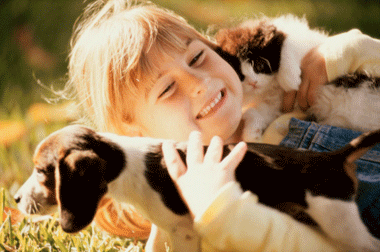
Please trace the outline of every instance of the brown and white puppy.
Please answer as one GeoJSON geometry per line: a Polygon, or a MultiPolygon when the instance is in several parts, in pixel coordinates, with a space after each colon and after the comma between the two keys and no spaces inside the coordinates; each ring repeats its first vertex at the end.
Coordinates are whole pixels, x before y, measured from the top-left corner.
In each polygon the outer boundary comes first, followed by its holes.
{"type": "MultiPolygon", "coordinates": [[[[263,18],[247,21],[236,27],[219,30],[216,36],[217,43],[219,47],[216,51],[234,68],[242,81],[244,105],[254,105],[244,113],[243,118],[245,122],[243,132],[243,139],[248,142],[256,142],[260,140],[263,132],[267,126],[282,114],[282,106],[283,96],[286,91],[297,90],[301,83],[301,61],[310,50],[325,42],[328,38],[326,33],[317,29],[311,29],[305,19],[301,19],[291,15],[285,15],[274,18],[263,18]]],[[[379,129],[380,121],[380,79],[369,75],[364,71],[341,76],[325,85],[319,87],[315,96],[315,101],[306,112],[308,116],[319,123],[357,130],[362,132],[379,129]]],[[[360,33],[356,30],[349,32],[360,33]]]]}
{"type": "MultiPolygon", "coordinates": [[[[46,214],[58,207],[60,215],[60,224],[65,232],[77,232],[90,224],[94,217],[100,199],[107,193],[118,201],[133,205],[141,214],[155,225],[153,234],[157,236],[147,244],[146,251],[165,251],[164,244],[157,243],[157,237],[167,236],[174,251],[200,251],[200,238],[193,229],[192,220],[187,209],[167,171],[163,158],[161,148],[163,140],[135,137],[128,137],[107,133],[98,133],[83,126],[68,126],[50,135],[38,145],[34,157],[35,168],[31,176],[14,196],[22,212],[29,214],[46,214]]],[[[374,145],[380,142],[380,131],[376,131],[361,136],[340,150],[334,152],[322,153],[296,150],[284,147],[264,144],[249,144],[249,149],[244,159],[236,170],[236,178],[240,183],[243,190],[250,190],[259,196],[260,202],[291,215],[296,219],[311,224],[315,224],[329,237],[339,245],[350,250],[363,251],[375,251],[380,249],[378,241],[372,237],[360,219],[358,209],[354,201],[358,182],[355,175],[355,161],[374,145]]],[[[182,157],[186,157],[186,143],[178,143],[177,147],[182,157]]],[[[224,156],[230,152],[229,147],[225,146],[224,156]]]]}
{"type": "Polygon", "coordinates": [[[282,98],[285,91],[298,90],[301,80],[301,62],[304,56],[313,48],[321,44],[327,39],[327,35],[323,32],[316,29],[310,29],[306,19],[301,19],[293,15],[289,14],[274,18],[264,17],[248,20],[235,27],[220,29],[216,35],[216,40],[219,47],[217,50],[226,61],[230,63],[238,74],[242,82],[243,92],[243,106],[250,106],[253,104],[253,108],[249,109],[244,113],[243,118],[246,126],[243,130],[243,139],[248,142],[255,142],[259,141],[264,130],[269,124],[282,114],[281,108],[282,104],[282,98]],[[230,60],[235,56],[238,60],[230,60]]]}

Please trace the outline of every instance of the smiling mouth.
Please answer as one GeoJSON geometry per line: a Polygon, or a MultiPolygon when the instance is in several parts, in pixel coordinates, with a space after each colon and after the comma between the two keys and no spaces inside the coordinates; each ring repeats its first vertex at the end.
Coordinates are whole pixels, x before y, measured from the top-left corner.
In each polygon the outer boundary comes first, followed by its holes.
{"type": "Polygon", "coordinates": [[[222,104],[223,98],[224,98],[226,93],[226,89],[222,89],[219,93],[210,103],[202,109],[200,113],[196,116],[196,119],[202,119],[211,114],[219,108],[222,104]]]}

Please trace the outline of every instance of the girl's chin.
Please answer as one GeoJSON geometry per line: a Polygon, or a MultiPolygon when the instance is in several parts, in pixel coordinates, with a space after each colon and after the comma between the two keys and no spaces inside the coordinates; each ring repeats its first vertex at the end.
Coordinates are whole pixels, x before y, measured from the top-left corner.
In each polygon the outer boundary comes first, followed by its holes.
{"type": "Polygon", "coordinates": [[[217,135],[223,139],[224,144],[236,143],[241,141],[241,134],[242,130],[241,129],[240,124],[236,125],[232,125],[228,127],[219,128],[219,130],[217,130],[210,128],[211,131],[210,134],[207,134],[207,138],[205,133],[203,138],[204,144],[209,144],[209,143],[213,136],[217,135]]]}

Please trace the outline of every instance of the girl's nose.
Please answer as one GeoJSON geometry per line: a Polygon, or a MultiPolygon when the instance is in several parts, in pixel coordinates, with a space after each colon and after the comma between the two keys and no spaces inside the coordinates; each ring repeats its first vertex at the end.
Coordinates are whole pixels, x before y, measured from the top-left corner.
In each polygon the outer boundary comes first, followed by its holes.
{"type": "Polygon", "coordinates": [[[206,93],[208,89],[208,87],[210,83],[210,79],[211,78],[200,75],[192,73],[188,73],[187,76],[188,81],[186,84],[187,87],[189,92],[192,97],[197,97],[206,93]]]}
{"type": "Polygon", "coordinates": [[[194,85],[192,93],[193,96],[195,97],[205,94],[208,88],[206,84],[202,81],[201,81],[196,85],[194,85]]]}

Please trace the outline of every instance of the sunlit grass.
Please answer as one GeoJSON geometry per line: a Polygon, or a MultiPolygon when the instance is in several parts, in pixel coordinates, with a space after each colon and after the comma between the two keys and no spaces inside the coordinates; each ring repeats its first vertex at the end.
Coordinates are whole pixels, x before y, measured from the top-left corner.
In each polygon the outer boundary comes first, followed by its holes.
{"type": "Polygon", "coordinates": [[[134,252],[143,251],[144,243],[133,239],[128,239],[112,236],[105,232],[99,229],[96,225],[92,224],[80,232],[75,234],[67,234],[62,230],[57,221],[58,215],[56,214],[50,217],[40,218],[36,218],[26,217],[15,223],[12,214],[15,214],[15,211],[10,212],[7,206],[11,201],[7,196],[6,190],[0,187],[0,211],[5,212],[4,216],[0,215],[0,251],[23,251],[27,252],[42,251],[106,251],[129,251],[134,252]]]}

